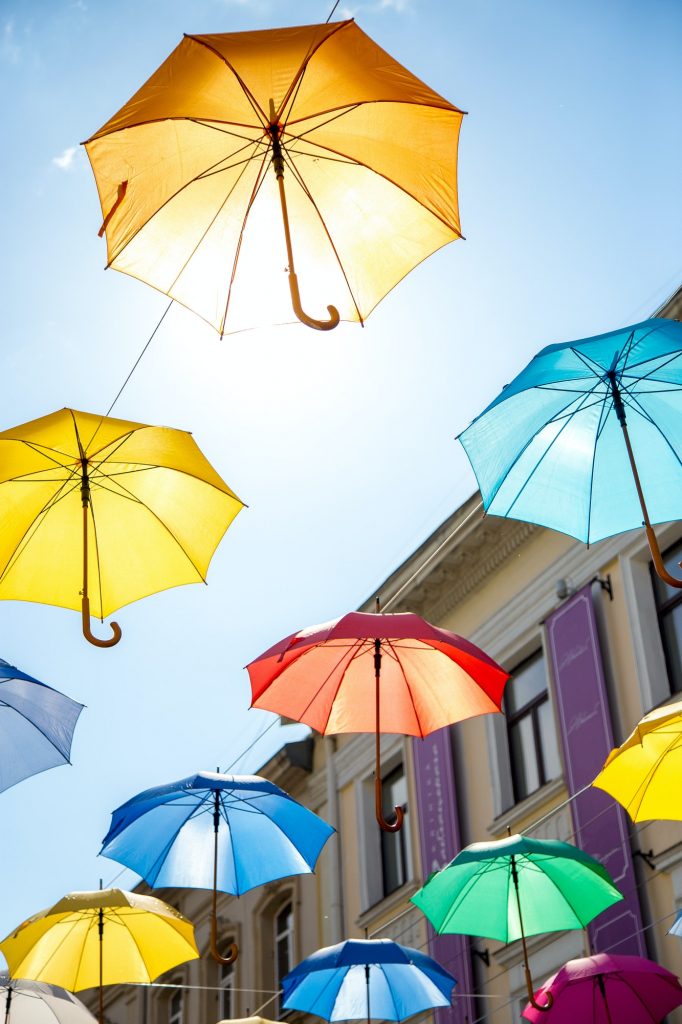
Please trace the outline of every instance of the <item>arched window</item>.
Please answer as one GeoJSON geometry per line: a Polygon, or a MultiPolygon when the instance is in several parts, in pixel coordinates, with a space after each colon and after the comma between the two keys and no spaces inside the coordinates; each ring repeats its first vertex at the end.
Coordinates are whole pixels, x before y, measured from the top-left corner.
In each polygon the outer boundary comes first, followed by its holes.
{"type": "MultiPolygon", "coordinates": [[[[294,921],[293,906],[291,902],[287,902],[275,914],[273,920],[274,974],[274,986],[278,991],[281,987],[282,980],[294,965],[293,959],[294,921]]],[[[279,997],[276,1002],[277,1017],[280,1011],[280,1002],[279,997]]]]}

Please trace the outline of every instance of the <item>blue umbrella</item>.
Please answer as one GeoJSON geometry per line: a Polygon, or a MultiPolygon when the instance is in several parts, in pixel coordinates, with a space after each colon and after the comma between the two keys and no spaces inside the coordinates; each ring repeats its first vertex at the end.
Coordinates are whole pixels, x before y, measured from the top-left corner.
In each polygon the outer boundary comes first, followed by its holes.
{"type": "Polygon", "coordinates": [[[670,586],[682,586],[666,569],[651,524],[680,519],[682,510],[682,323],[664,319],[651,320],[589,339],[550,346],[542,350],[459,437],[473,467],[487,513],[548,526],[588,543],[644,525],[657,572],[670,586]]]}
{"type": "Polygon", "coordinates": [[[418,950],[384,939],[380,940],[348,940],[337,945],[321,949],[305,959],[283,979],[283,1008],[312,1013],[329,1021],[378,1018],[399,1021],[430,1008],[450,1006],[455,979],[433,959],[418,950]]]}
{"type": "Polygon", "coordinates": [[[0,659],[0,792],[32,775],[62,764],[69,763],[73,733],[83,706],[0,659]]]}
{"type": "Polygon", "coordinates": [[[324,845],[334,829],[275,785],[262,777],[200,772],[187,778],[142,792],[113,812],[111,825],[100,852],[136,871],[153,887],[205,888],[213,890],[211,952],[219,962],[231,963],[238,955],[234,943],[227,958],[217,952],[217,890],[237,895],[279,878],[311,872],[324,845]]]}

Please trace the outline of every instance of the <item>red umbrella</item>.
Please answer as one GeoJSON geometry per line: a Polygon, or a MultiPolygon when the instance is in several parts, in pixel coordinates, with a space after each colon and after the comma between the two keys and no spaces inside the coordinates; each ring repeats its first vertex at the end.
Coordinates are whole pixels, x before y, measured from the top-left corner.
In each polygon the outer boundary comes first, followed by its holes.
{"type": "Polygon", "coordinates": [[[382,815],[380,764],[380,733],[399,733],[423,737],[444,726],[482,714],[499,711],[507,673],[475,645],[449,631],[433,626],[413,613],[383,614],[353,612],[336,620],[304,629],[284,639],[247,666],[252,686],[252,706],[272,711],[309,725],[321,733],[376,732],[375,806],[377,820],[384,831],[398,831],[402,824],[403,808],[395,807],[396,821],[390,825],[382,815]],[[375,702],[366,698],[373,668],[375,681],[375,702]],[[380,708],[380,696],[386,698],[380,708]]]}
{"type": "Polygon", "coordinates": [[[641,957],[628,955],[598,954],[569,961],[543,985],[536,995],[536,1000],[550,995],[554,998],[551,1008],[526,1006],[522,1016],[535,1024],[612,1024],[659,1024],[668,1013],[682,1003],[682,989],[676,976],[653,961],[641,957]]]}

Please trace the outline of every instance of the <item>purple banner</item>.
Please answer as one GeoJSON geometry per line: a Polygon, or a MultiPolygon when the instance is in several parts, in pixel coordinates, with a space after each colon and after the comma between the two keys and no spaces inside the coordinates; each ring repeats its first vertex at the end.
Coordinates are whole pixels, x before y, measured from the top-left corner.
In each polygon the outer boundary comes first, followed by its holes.
{"type": "MultiPolygon", "coordinates": [[[[571,796],[594,781],[614,743],[591,588],[588,584],[546,619],[545,626],[552,666],[568,790],[571,796]]],[[[603,791],[591,788],[571,802],[576,845],[604,864],[625,899],[597,917],[588,929],[593,951],[647,956],[626,816],[622,807],[603,791]]]]}
{"type": "MultiPolygon", "coordinates": [[[[425,881],[432,872],[445,866],[461,850],[461,845],[450,734],[449,728],[442,728],[424,739],[413,739],[413,755],[422,868],[425,881]]],[[[454,995],[452,1008],[435,1010],[437,1024],[466,1024],[476,1017],[471,996],[457,996],[458,990],[469,994],[473,989],[473,974],[468,937],[459,935],[437,935],[428,924],[430,955],[456,977],[458,983],[454,995]]]]}

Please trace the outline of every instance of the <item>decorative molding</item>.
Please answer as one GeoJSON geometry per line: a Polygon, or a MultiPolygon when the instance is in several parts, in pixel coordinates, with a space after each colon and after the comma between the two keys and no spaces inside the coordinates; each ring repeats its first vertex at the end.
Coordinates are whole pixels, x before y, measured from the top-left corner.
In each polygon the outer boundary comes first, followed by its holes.
{"type": "MultiPolygon", "coordinates": [[[[509,808],[497,816],[486,829],[491,836],[505,836],[508,825],[514,831],[516,825],[545,805],[550,804],[553,799],[560,794],[565,798],[568,796],[563,775],[541,787],[522,801],[509,808]]],[[[547,806],[547,813],[558,812],[561,805],[547,806]]],[[[565,835],[569,835],[572,829],[569,814],[565,835]]],[[[534,831],[534,835],[537,837],[550,838],[540,830],[534,831]]],[[[559,834],[554,834],[553,828],[551,838],[562,838],[559,834]]]]}

